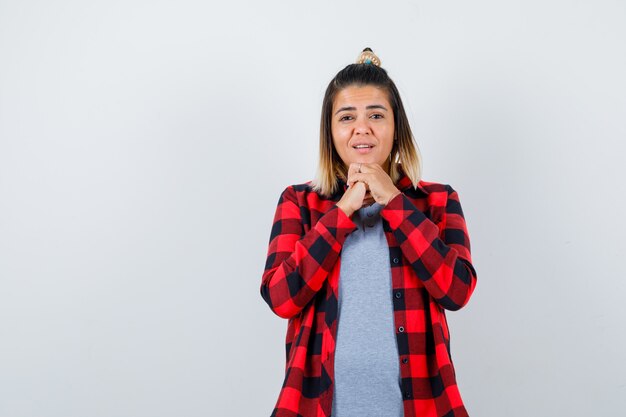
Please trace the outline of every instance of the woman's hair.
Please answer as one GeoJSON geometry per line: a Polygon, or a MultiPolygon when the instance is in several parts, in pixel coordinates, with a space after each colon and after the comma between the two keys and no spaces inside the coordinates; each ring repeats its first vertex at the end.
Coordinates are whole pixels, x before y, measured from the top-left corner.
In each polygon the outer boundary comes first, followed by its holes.
{"type": "Polygon", "coordinates": [[[334,147],[331,129],[331,121],[333,104],[337,93],[349,86],[375,86],[386,91],[393,111],[394,119],[394,141],[390,156],[389,175],[395,185],[401,176],[399,163],[415,188],[421,177],[421,156],[417,145],[414,140],[404,108],[397,88],[384,69],[371,63],[356,63],[347,66],[339,72],[330,82],[326,90],[322,106],[320,129],[320,150],[317,173],[311,184],[313,190],[328,198],[337,191],[339,186],[337,177],[347,181],[347,168],[334,147]]]}

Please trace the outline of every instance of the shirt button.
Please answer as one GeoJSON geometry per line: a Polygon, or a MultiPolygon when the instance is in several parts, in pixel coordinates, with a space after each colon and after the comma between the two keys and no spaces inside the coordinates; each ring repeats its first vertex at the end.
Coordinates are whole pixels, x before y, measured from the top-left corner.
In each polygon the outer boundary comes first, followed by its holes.
{"type": "Polygon", "coordinates": [[[407,391],[405,391],[404,394],[405,398],[411,398],[411,392],[407,391]]]}
{"type": "Polygon", "coordinates": [[[404,327],[402,326],[401,325],[398,329],[399,332],[404,332],[404,327]]]}
{"type": "Polygon", "coordinates": [[[397,264],[398,262],[399,264],[399,259],[397,258],[393,258],[393,263],[397,264]]]}
{"type": "Polygon", "coordinates": [[[407,359],[406,357],[402,359],[402,363],[404,364],[408,363],[408,357],[407,359]]]}
{"type": "Polygon", "coordinates": [[[395,297],[399,299],[402,297],[402,293],[399,291],[395,293],[395,297]]]}

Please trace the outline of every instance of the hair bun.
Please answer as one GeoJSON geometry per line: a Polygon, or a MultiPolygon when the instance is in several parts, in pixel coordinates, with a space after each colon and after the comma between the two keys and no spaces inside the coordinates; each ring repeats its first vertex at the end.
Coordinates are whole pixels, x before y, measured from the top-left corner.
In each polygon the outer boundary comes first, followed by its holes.
{"type": "Polygon", "coordinates": [[[381,63],[380,60],[377,55],[373,52],[371,48],[367,47],[361,53],[357,59],[356,63],[359,64],[373,64],[379,67],[380,67],[381,63]]]}

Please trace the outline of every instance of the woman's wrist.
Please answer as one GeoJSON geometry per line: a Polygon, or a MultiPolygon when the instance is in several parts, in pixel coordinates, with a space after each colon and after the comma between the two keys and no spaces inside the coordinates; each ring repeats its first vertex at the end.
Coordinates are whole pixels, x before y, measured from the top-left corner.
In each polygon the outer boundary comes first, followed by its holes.
{"type": "Polygon", "coordinates": [[[396,190],[396,191],[392,193],[390,197],[388,198],[386,203],[384,204],[386,205],[397,196],[403,193],[399,190],[396,190]]]}
{"type": "Polygon", "coordinates": [[[353,213],[353,211],[348,210],[350,209],[345,208],[341,202],[339,202],[335,205],[337,205],[339,209],[343,211],[346,215],[346,216],[351,217],[353,213]]]}

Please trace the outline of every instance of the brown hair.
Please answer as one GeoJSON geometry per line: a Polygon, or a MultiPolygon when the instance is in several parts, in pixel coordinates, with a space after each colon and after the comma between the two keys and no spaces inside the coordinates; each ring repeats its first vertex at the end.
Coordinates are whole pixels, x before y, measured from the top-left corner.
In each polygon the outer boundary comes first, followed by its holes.
{"type": "Polygon", "coordinates": [[[347,169],[333,145],[331,127],[332,107],[337,93],[346,87],[371,85],[386,90],[393,111],[395,132],[394,142],[390,155],[389,174],[395,185],[401,176],[399,164],[415,188],[421,177],[421,157],[418,146],[415,142],[399,93],[394,83],[389,77],[385,69],[370,63],[350,64],[340,71],[330,82],[326,90],[322,106],[320,129],[320,142],[318,168],[315,178],[311,184],[313,190],[328,198],[339,189],[338,177],[346,181],[347,177],[347,169]]]}

